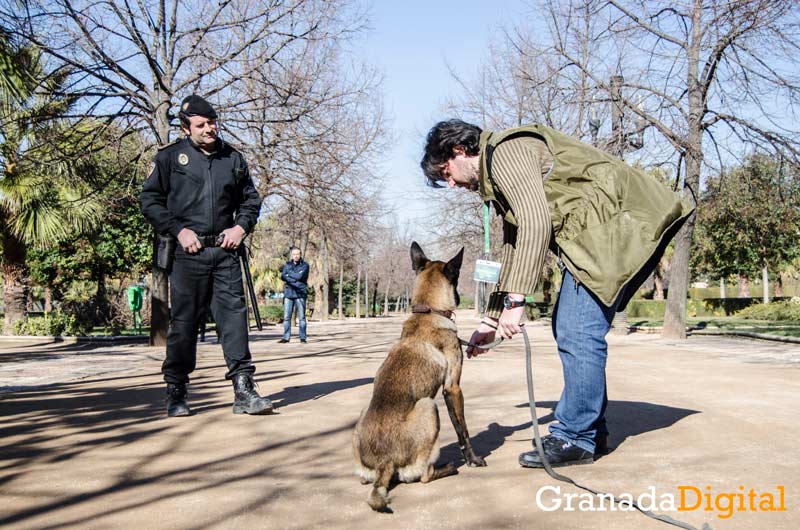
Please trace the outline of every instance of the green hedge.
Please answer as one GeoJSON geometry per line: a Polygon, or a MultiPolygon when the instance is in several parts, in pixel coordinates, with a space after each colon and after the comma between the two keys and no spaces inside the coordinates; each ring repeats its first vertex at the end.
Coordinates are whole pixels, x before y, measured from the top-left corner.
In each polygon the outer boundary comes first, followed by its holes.
{"type": "Polygon", "coordinates": [[[654,300],[636,299],[629,302],[627,308],[627,314],[628,318],[654,318],[658,319],[663,318],[667,301],[661,300],[654,300]]]}
{"type": "Polygon", "coordinates": [[[273,305],[266,306],[259,306],[259,310],[262,320],[269,322],[278,322],[282,321],[283,317],[283,306],[273,305]]]}
{"type": "Polygon", "coordinates": [[[49,336],[85,336],[90,334],[91,330],[91,326],[83,322],[73,313],[68,313],[56,310],[44,316],[36,317],[28,317],[14,322],[13,327],[13,334],[18,335],[49,336]]]}
{"type": "Polygon", "coordinates": [[[754,304],[736,313],[736,316],[747,319],[772,320],[800,321],[800,297],[795,297],[790,300],[779,301],[768,304],[754,304]]]}
{"type": "MultiPolygon", "coordinates": [[[[752,306],[764,306],[760,298],[707,298],[703,299],[687,299],[687,317],[708,317],[739,316],[740,311],[752,306]]],[[[629,302],[627,309],[629,317],[648,318],[663,318],[666,306],[666,300],[656,300],[634,299],[629,302]]],[[[769,306],[789,300],[784,297],[775,299],[769,306]]]]}

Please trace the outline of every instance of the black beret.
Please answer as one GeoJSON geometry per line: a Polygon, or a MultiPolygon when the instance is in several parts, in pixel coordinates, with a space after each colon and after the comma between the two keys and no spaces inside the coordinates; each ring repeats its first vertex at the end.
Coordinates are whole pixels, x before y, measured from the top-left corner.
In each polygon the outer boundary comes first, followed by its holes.
{"type": "Polygon", "coordinates": [[[217,116],[216,112],[210,103],[200,96],[194,94],[184,98],[181,104],[180,111],[187,116],[200,116],[216,120],[217,116]]]}

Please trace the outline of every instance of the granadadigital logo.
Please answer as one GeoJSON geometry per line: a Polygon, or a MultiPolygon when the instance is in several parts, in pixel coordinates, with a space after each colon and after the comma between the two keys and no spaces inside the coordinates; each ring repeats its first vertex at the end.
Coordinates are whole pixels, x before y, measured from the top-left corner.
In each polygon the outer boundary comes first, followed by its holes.
{"type": "Polygon", "coordinates": [[[700,487],[689,485],[679,485],[676,492],[657,493],[655,486],[648,486],[647,491],[636,496],[630,493],[624,493],[617,495],[618,502],[614,502],[614,496],[609,493],[596,495],[591,493],[562,493],[560,486],[544,486],[539,488],[536,495],[536,504],[541,511],[635,511],[634,501],[644,510],[660,512],[679,512],[698,511],[713,512],[721,519],[728,519],[738,512],[787,512],[785,501],[785,487],[781,485],[776,486],[771,490],[746,489],[740,485],[736,491],[716,491],[710,486],[700,487]]]}

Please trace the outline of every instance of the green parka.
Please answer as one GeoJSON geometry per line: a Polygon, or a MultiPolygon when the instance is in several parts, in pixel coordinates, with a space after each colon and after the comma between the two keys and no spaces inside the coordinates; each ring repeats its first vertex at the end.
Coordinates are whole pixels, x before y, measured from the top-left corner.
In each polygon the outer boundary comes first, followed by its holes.
{"type": "Polygon", "coordinates": [[[516,219],[501,191],[494,185],[491,175],[492,152],[503,140],[522,135],[533,135],[544,141],[553,156],[554,164],[543,182],[552,224],[551,248],[560,258],[572,275],[609,307],[618,298],[623,287],[628,287],[619,306],[620,310],[653,270],[668,244],[694,210],[667,186],[651,176],[602,151],[545,126],[533,125],[494,133],[485,131],[480,136],[480,159],[479,191],[483,200],[492,202],[504,221],[516,226],[516,219]]]}

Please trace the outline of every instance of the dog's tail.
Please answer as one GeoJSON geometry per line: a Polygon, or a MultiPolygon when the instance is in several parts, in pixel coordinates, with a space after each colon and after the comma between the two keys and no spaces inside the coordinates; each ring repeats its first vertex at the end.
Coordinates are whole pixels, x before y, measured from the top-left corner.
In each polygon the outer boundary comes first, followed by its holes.
{"type": "Polygon", "coordinates": [[[388,463],[383,467],[377,468],[377,475],[373,484],[373,488],[367,501],[370,507],[376,511],[386,511],[389,503],[388,494],[388,487],[394,472],[394,464],[388,463]]]}

